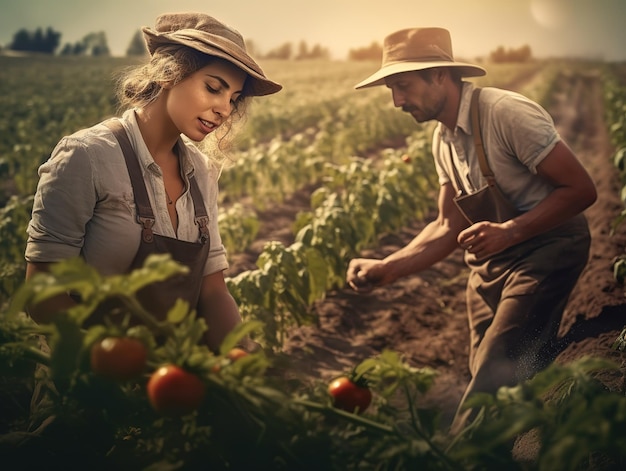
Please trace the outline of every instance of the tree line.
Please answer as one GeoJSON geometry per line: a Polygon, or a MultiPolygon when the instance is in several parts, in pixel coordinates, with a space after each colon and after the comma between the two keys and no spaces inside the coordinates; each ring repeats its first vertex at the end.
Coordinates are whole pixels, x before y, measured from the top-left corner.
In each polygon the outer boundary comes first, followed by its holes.
{"type": "MultiPolygon", "coordinates": [[[[47,54],[55,54],[59,49],[59,55],[96,56],[110,56],[106,33],[102,31],[90,33],[75,43],[66,43],[60,48],[62,34],[49,27],[45,29],[41,28],[31,31],[22,28],[14,34],[12,42],[7,45],[6,49],[13,51],[47,54]]],[[[329,49],[318,44],[311,46],[303,40],[296,45],[291,42],[286,42],[275,48],[265,53],[261,52],[253,41],[249,40],[245,44],[252,55],[261,59],[295,60],[316,59],[329,59],[331,55],[329,49]]],[[[489,54],[490,59],[494,62],[526,62],[532,59],[532,50],[527,44],[517,49],[506,49],[500,46],[489,54]]],[[[380,60],[382,53],[382,46],[375,41],[368,46],[349,50],[347,60],[361,61],[366,60],[380,60]]],[[[147,50],[141,30],[137,30],[133,36],[126,50],[126,56],[139,56],[147,54],[147,50]]]]}
{"type": "MultiPolygon", "coordinates": [[[[59,55],[98,56],[110,56],[110,51],[105,31],[87,33],[81,40],[71,43],[65,43],[60,49],[62,34],[48,26],[44,32],[43,28],[38,28],[33,31],[22,28],[15,33],[11,42],[4,48],[11,51],[47,54],[55,54],[58,50],[59,55]]],[[[127,50],[127,55],[142,55],[148,52],[142,38],[139,34],[135,34],[127,50]],[[138,36],[141,41],[139,48],[136,39],[138,36]]]]}

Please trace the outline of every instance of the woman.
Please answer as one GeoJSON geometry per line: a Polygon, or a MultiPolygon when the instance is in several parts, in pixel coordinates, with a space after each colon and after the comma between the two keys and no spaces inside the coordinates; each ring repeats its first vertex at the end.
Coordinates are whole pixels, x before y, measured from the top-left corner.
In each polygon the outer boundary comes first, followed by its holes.
{"type": "MultiPolygon", "coordinates": [[[[217,227],[217,204],[219,167],[195,146],[212,133],[221,147],[235,120],[243,117],[247,98],[280,92],[282,86],[269,80],[254,60],[247,54],[242,35],[210,16],[199,13],[161,14],[154,29],[144,28],[143,32],[151,57],[149,63],[131,72],[121,81],[118,93],[122,105],[128,108],[120,118],[111,119],[63,138],[55,148],[49,160],[41,166],[26,248],[27,279],[48,268],[51,263],[79,255],[104,275],[125,273],[141,265],[149,253],[168,252],[177,261],[189,267],[189,275],[149,287],[139,295],[145,306],[161,318],[177,298],[186,299],[207,322],[206,344],[216,351],[225,335],[241,320],[237,305],[227,289],[223,274],[228,265],[217,227]]],[[[47,304],[31,307],[31,315],[37,322],[46,322],[58,311],[71,305],[72,299],[67,296],[47,304]]]]}

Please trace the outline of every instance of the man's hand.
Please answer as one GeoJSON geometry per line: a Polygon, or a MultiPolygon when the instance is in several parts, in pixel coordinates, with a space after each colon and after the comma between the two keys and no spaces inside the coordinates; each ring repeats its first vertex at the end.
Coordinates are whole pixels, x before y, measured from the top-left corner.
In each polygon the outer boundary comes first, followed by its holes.
{"type": "Polygon", "coordinates": [[[477,259],[483,259],[499,253],[517,243],[513,233],[514,222],[511,220],[503,223],[496,223],[485,221],[479,222],[460,232],[457,239],[458,243],[462,248],[475,255],[477,259]]]}
{"type": "Polygon", "coordinates": [[[357,258],[350,261],[346,278],[348,284],[356,291],[362,293],[366,293],[372,291],[374,287],[379,286],[386,283],[384,279],[385,269],[384,263],[380,260],[372,259],[357,258]]]}

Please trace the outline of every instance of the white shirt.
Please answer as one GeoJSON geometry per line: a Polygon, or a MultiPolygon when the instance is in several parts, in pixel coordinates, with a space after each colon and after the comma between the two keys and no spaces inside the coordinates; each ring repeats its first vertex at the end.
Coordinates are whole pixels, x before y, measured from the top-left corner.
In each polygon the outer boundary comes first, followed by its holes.
{"type": "MultiPolygon", "coordinates": [[[[515,92],[489,87],[483,87],[480,97],[480,122],[484,149],[489,165],[494,173],[496,181],[502,191],[518,209],[526,212],[546,197],[553,189],[549,183],[537,176],[537,167],[561,139],[554,126],[552,118],[540,105],[515,92]]],[[[453,161],[459,172],[463,186],[468,194],[475,192],[486,184],[479,165],[473,139],[470,111],[471,96],[475,86],[468,82],[464,82],[456,127],[452,132],[439,122],[434,132],[432,148],[440,185],[455,180],[450,167],[449,144],[453,147],[453,161]]]]}

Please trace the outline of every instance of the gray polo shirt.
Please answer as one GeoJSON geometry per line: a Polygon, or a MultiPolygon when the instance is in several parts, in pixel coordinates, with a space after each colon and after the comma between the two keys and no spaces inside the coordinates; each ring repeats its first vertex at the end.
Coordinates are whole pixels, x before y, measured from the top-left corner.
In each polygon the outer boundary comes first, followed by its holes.
{"type": "MultiPolygon", "coordinates": [[[[81,256],[104,275],[127,273],[140,243],[141,227],[137,222],[133,192],[123,155],[112,132],[105,125],[99,124],[62,138],[53,151],[49,160],[39,167],[40,178],[35,196],[32,217],[27,229],[28,235],[25,257],[28,262],[53,262],[77,256],[81,256]]],[[[121,120],[140,162],[150,201],[156,220],[153,229],[157,234],[192,242],[198,241],[198,227],[194,222],[194,210],[189,188],[189,175],[195,175],[208,212],[211,248],[204,270],[204,276],[226,269],[228,264],[217,226],[218,214],[217,202],[219,168],[190,141],[182,135],[179,143],[182,173],[186,190],[176,203],[179,220],[178,230],[175,234],[168,212],[162,173],[149,152],[138,127],[134,111],[124,112],[121,120]]]]}
{"type": "MultiPolygon", "coordinates": [[[[537,167],[561,139],[554,126],[552,118],[541,106],[519,94],[514,92],[490,87],[483,87],[480,97],[480,120],[484,147],[488,162],[495,175],[496,182],[504,194],[522,211],[529,210],[546,197],[553,189],[551,185],[543,179],[537,177],[537,167]]],[[[483,187],[486,183],[479,166],[473,140],[470,110],[471,97],[474,87],[472,83],[464,82],[456,127],[452,131],[440,123],[435,128],[432,145],[432,149],[440,184],[442,185],[454,179],[450,164],[449,143],[452,148],[452,158],[459,172],[465,190],[470,194],[483,187]]]]}

